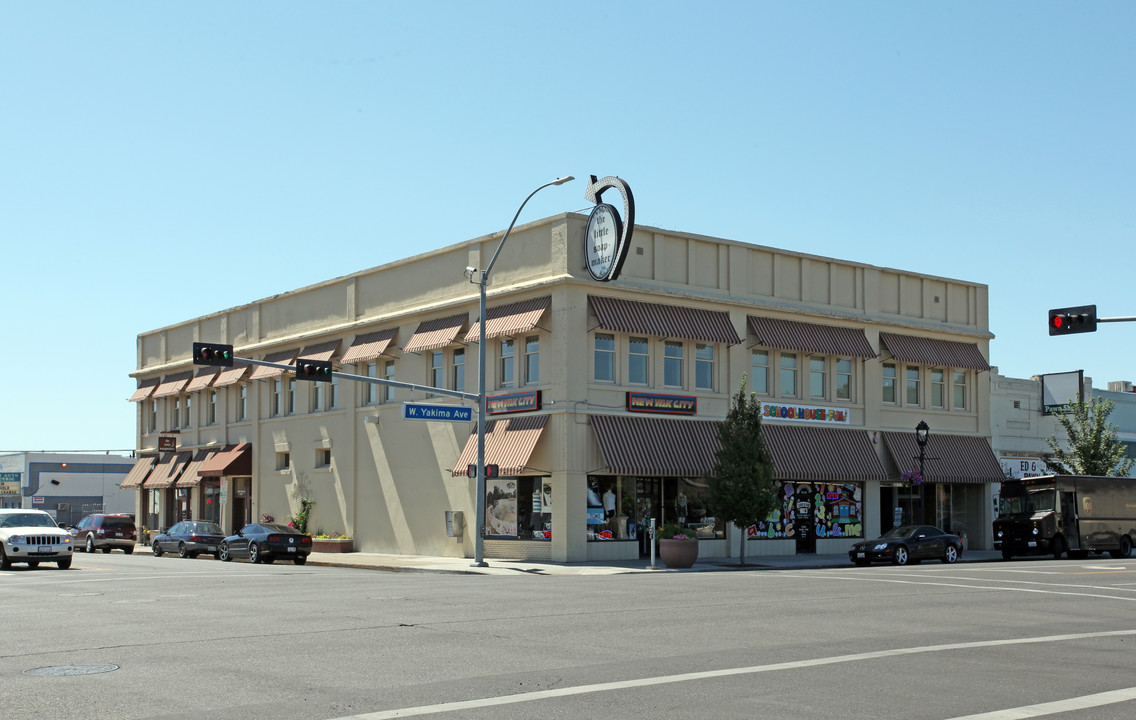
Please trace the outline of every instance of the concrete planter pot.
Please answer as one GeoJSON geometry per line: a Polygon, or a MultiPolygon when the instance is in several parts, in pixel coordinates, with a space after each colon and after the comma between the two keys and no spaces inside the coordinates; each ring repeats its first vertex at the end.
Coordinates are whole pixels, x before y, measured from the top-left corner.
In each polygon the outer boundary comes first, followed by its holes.
{"type": "Polygon", "coordinates": [[[354,552],[353,539],[312,539],[312,551],[319,553],[345,553],[354,552]]]}
{"type": "Polygon", "coordinates": [[[695,539],[659,539],[659,556],[662,562],[669,568],[691,568],[697,559],[699,542],[695,539]]]}

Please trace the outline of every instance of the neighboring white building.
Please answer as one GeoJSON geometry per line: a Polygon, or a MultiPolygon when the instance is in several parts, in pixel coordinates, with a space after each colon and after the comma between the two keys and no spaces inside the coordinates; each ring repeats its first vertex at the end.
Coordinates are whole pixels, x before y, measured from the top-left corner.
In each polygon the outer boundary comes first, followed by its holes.
{"type": "Polygon", "coordinates": [[[0,507],[32,508],[44,510],[53,515],[60,524],[73,524],[89,513],[135,512],[135,495],[131,490],[119,488],[122,482],[135,463],[134,458],[110,454],[52,453],[16,453],[0,456],[0,507]]]}
{"type": "MultiPolygon", "coordinates": [[[[1014,378],[1000,375],[994,367],[991,372],[991,428],[993,449],[1006,476],[1016,478],[1048,474],[1043,458],[1052,454],[1046,439],[1054,436],[1064,444],[1065,434],[1059,422],[1059,414],[1045,414],[1042,393],[1044,375],[1035,375],[1028,379],[1014,378]]],[[[1136,395],[1131,382],[1110,382],[1108,391],[1092,387],[1092,378],[1085,376],[1081,384],[1085,401],[1096,396],[1112,401],[1115,406],[1107,422],[1117,427],[1119,439],[1128,446],[1128,457],[1136,457],[1136,395]]]]}
{"type": "Polygon", "coordinates": [[[462,271],[486,266],[501,238],[500,232],[140,334],[137,339],[137,466],[124,484],[136,489],[140,524],[159,529],[185,516],[219,521],[229,531],[266,514],[283,521],[304,496],[315,499],[309,529],[350,534],[359,551],[471,557],[474,532],[485,536],[485,557],[581,561],[635,558],[646,552],[644,522],[682,522],[700,537],[700,557],[734,557],[745,540],[747,556],[846,551],[851,537],[875,537],[900,515],[969,534],[970,548],[990,547],[992,488],[1002,476],[990,445],[988,290],[985,285],[676,231],[637,226],[621,277],[609,283],[593,281],[585,266],[585,214],[567,213],[515,227],[488,284],[486,461],[501,468],[480,499],[465,471],[475,456],[475,425],[403,419],[403,402],[454,404],[452,397],[344,380],[318,385],[270,367],[194,368],[191,355],[193,341],[231,343],[240,357],[291,365],[298,357],[331,361],[340,372],[465,391],[477,390],[478,289],[462,271]],[[711,515],[706,500],[717,426],[744,377],[763,402],[780,503],[769,521],[740,533],[711,515]],[[926,485],[912,487],[903,476],[919,468],[915,428],[923,420],[932,428],[926,451],[926,485]],[[478,504],[488,507],[486,527],[473,526],[478,504]]]}

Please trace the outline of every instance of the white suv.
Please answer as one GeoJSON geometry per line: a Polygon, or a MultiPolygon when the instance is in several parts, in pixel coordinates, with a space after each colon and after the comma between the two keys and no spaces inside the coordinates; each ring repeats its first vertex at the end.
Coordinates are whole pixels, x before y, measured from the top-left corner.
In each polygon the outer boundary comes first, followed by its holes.
{"type": "Polygon", "coordinates": [[[7,570],[16,562],[27,563],[29,567],[35,568],[42,562],[55,562],[61,570],[71,567],[73,543],[69,532],[59,527],[48,512],[31,509],[5,508],[0,510],[0,570],[7,570]]]}

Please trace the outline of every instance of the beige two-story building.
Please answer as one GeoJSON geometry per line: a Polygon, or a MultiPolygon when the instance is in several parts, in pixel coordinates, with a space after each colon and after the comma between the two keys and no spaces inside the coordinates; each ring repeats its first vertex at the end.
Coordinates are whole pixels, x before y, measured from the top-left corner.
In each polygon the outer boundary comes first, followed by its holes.
{"type": "Polygon", "coordinates": [[[474,533],[483,532],[485,556],[576,561],[635,558],[649,551],[644,529],[654,522],[681,522],[700,538],[700,557],[732,557],[746,541],[746,556],[847,550],[850,538],[873,536],[899,522],[926,522],[969,535],[970,547],[989,547],[991,489],[1002,473],[990,448],[988,288],[978,284],[652,227],[636,227],[622,275],[610,284],[592,280],[584,266],[585,216],[573,212],[514,228],[488,283],[486,461],[499,469],[479,498],[466,470],[476,457],[476,424],[404,418],[404,403],[453,405],[455,398],[342,377],[356,375],[473,392],[477,389],[478,289],[463,271],[485,266],[502,237],[497,233],[138,335],[137,464],[126,483],[136,491],[140,523],[154,530],[185,516],[218,520],[230,531],[266,515],[281,521],[298,509],[301,496],[315,499],[308,530],[350,535],[361,551],[473,557],[474,533]],[[780,506],[766,522],[744,529],[725,526],[707,503],[716,429],[742,381],[762,399],[780,506]],[[303,356],[331,360],[340,374],[333,383],[311,383],[272,367],[197,368],[190,361],[193,341],[231,343],[240,357],[288,364],[303,356]],[[909,474],[920,466],[914,428],[922,420],[930,426],[922,484],[911,485],[909,474]],[[475,507],[486,505],[485,527],[474,527],[475,507]]]}

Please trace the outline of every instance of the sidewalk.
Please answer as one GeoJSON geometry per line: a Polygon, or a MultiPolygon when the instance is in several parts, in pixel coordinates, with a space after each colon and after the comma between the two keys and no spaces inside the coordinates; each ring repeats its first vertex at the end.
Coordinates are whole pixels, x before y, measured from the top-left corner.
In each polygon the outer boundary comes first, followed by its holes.
{"type": "MultiPolygon", "coordinates": [[[[603,575],[654,572],[723,572],[833,568],[850,570],[854,568],[846,554],[773,556],[747,557],[745,566],[738,566],[738,558],[718,558],[699,561],[690,569],[668,569],[656,558],[656,569],[649,568],[649,559],[630,561],[563,563],[494,559],[486,559],[487,567],[472,567],[473,558],[462,558],[384,554],[354,552],[350,553],[311,553],[307,564],[314,565],[347,567],[394,572],[426,572],[494,575],[603,575]]],[[[1001,555],[994,551],[967,551],[960,556],[959,563],[1000,561],[1001,555]]],[[[927,566],[938,566],[942,563],[928,561],[927,566]]]]}

